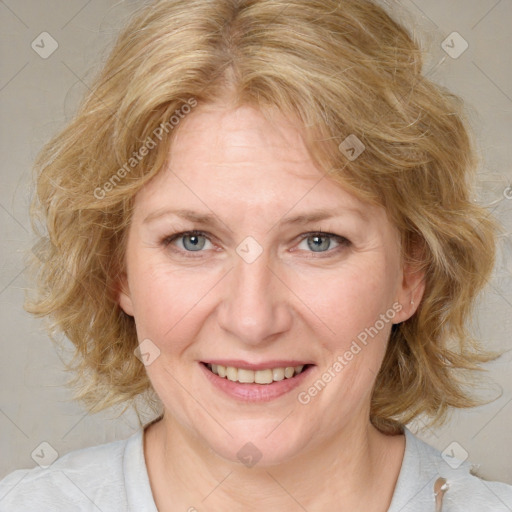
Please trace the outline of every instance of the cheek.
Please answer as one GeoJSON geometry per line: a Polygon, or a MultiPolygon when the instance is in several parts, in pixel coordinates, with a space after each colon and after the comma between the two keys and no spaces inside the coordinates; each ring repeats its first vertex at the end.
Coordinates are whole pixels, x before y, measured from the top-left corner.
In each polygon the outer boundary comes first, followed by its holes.
{"type": "MultiPolygon", "coordinates": [[[[367,329],[372,327],[380,319],[382,314],[391,311],[388,316],[393,314],[392,306],[394,301],[396,288],[396,279],[390,277],[396,275],[392,268],[383,261],[375,260],[347,266],[333,272],[318,273],[318,275],[302,276],[296,280],[293,288],[304,304],[308,306],[311,319],[317,318],[316,323],[320,322],[320,332],[325,332],[331,343],[340,344],[340,349],[367,329]]],[[[380,321],[377,327],[382,328],[380,321]]],[[[386,325],[391,323],[386,319],[386,325]]]]}
{"type": "Polygon", "coordinates": [[[304,289],[310,291],[303,301],[311,307],[308,323],[312,323],[317,315],[321,319],[321,323],[316,320],[318,328],[314,330],[315,338],[322,347],[318,378],[310,388],[302,389],[298,399],[301,404],[314,403],[313,407],[328,411],[325,420],[332,425],[337,425],[357,409],[368,405],[375,380],[378,373],[387,348],[387,342],[396,312],[393,308],[395,288],[392,281],[386,277],[385,266],[365,267],[362,269],[353,267],[350,272],[342,272],[335,278],[315,280],[318,286],[312,288],[307,280],[303,280],[304,289]]]}
{"type": "Polygon", "coordinates": [[[201,304],[212,289],[212,283],[215,283],[215,277],[199,269],[185,271],[170,269],[168,265],[158,263],[152,264],[146,260],[145,266],[135,266],[141,262],[135,262],[132,283],[130,287],[133,293],[132,297],[134,302],[135,315],[139,339],[150,338],[158,345],[162,347],[168,341],[172,341],[173,350],[179,350],[194,334],[194,329],[200,328],[200,322],[190,320],[197,317],[201,310],[201,304]]]}

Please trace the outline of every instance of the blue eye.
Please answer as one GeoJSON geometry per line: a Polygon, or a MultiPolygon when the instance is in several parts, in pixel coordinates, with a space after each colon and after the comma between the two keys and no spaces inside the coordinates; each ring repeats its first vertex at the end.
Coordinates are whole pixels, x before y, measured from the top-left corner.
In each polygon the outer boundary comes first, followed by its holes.
{"type": "Polygon", "coordinates": [[[337,235],[321,232],[306,234],[301,241],[301,244],[306,241],[307,248],[312,252],[326,252],[337,249],[341,246],[347,246],[351,243],[345,238],[337,235]]]}
{"type": "Polygon", "coordinates": [[[174,243],[178,246],[178,249],[187,252],[199,252],[204,249],[207,243],[211,243],[207,237],[201,232],[192,231],[177,234],[167,238],[163,242],[165,246],[170,245],[174,243]]]}
{"type": "Polygon", "coordinates": [[[182,237],[183,245],[186,250],[194,251],[198,251],[204,248],[206,242],[206,238],[202,235],[191,234],[193,235],[186,235],[182,237]]]}
{"type": "Polygon", "coordinates": [[[306,238],[308,247],[315,252],[321,252],[325,251],[329,249],[331,244],[331,239],[327,236],[318,235],[314,235],[306,238]]]}

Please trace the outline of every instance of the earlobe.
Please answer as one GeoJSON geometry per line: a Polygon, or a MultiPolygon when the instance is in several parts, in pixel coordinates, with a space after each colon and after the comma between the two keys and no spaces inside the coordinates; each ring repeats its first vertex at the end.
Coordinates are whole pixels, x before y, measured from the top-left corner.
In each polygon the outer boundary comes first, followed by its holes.
{"type": "Polygon", "coordinates": [[[402,283],[397,301],[402,307],[400,311],[394,318],[394,323],[400,323],[409,319],[417,311],[423,296],[425,289],[425,274],[423,270],[414,269],[409,266],[405,268],[404,267],[402,283]]]}
{"type": "Polygon", "coordinates": [[[418,236],[410,237],[405,243],[405,250],[402,254],[401,283],[400,281],[397,292],[397,302],[401,305],[401,309],[394,319],[394,323],[401,323],[411,318],[418,309],[423,297],[426,285],[425,265],[424,265],[426,249],[424,240],[418,236]]]}
{"type": "Polygon", "coordinates": [[[117,294],[118,303],[121,308],[127,315],[134,316],[133,309],[133,305],[129,288],[126,274],[123,274],[119,281],[118,296],[117,294]]]}

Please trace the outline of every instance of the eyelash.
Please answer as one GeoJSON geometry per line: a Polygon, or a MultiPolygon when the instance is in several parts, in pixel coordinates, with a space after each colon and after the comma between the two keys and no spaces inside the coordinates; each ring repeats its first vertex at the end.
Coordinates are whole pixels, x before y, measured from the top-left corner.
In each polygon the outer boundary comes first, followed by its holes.
{"type": "MultiPolygon", "coordinates": [[[[329,249],[326,251],[306,251],[311,254],[313,258],[326,257],[321,255],[332,255],[351,245],[351,241],[342,236],[331,233],[320,231],[314,231],[300,235],[299,243],[308,238],[315,236],[328,237],[335,240],[339,245],[333,249],[329,249]]],[[[202,236],[211,242],[211,239],[207,233],[199,230],[190,230],[167,236],[162,239],[161,243],[165,248],[169,248],[174,241],[187,236],[202,236]]],[[[200,257],[203,250],[196,251],[188,251],[176,248],[171,249],[187,257],[194,258],[200,257]],[[194,252],[199,253],[194,256],[194,252]]]]}

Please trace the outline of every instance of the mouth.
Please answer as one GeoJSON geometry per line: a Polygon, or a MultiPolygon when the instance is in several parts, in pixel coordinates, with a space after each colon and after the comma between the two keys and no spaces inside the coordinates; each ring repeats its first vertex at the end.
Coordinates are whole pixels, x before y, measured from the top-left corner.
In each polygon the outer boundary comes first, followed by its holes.
{"type": "Polygon", "coordinates": [[[279,366],[255,370],[247,368],[208,363],[202,363],[209,371],[218,376],[233,382],[248,384],[257,384],[266,385],[296,377],[313,365],[309,364],[303,364],[291,366],[279,366]]]}
{"type": "Polygon", "coordinates": [[[227,361],[204,361],[199,364],[206,379],[213,385],[213,389],[219,390],[224,395],[241,402],[267,402],[289,394],[294,389],[303,384],[316,365],[299,361],[275,361],[262,364],[252,364],[237,360],[227,361]]]}

